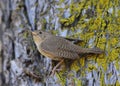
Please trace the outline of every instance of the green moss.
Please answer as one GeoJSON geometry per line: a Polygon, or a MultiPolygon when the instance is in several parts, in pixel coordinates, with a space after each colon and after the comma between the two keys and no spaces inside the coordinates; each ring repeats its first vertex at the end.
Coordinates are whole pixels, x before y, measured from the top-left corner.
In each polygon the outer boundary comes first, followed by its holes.
{"type": "MultiPolygon", "coordinates": [[[[120,16],[120,10],[118,10],[119,2],[120,4],[119,0],[105,0],[107,1],[101,0],[90,0],[86,2],[85,0],[82,1],[78,3],[74,3],[72,2],[70,6],[67,6],[65,7],[70,9],[71,16],[68,18],[63,18],[61,15],[60,20],[60,21],[63,26],[63,29],[69,29],[74,34],[73,36],[77,38],[81,37],[84,41],[82,45],[82,42],[80,45],[83,47],[87,47],[92,48],[90,47],[96,46],[102,49],[103,50],[105,50],[105,54],[100,55],[96,57],[97,56],[91,56],[93,62],[96,61],[96,65],[97,63],[98,67],[102,67],[102,69],[106,72],[108,65],[110,62],[114,62],[115,66],[119,72],[120,70],[119,66],[120,52],[120,45],[119,47],[120,39],[120,19],[119,14],[120,16]],[[89,12],[87,13],[81,14],[82,11],[83,13],[83,9],[87,11],[89,12]],[[92,44],[89,44],[89,40],[93,39],[91,40],[93,40],[92,44]],[[89,16],[88,18],[88,14],[92,13],[90,12],[93,11],[90,18],[89,16]],[[76,30],[80,30],[82,32],[79,32],[75,33],[76,30]],[[109,10],[112,9],[111,11],[109,10]],[[97,58],[96,60],[94,59],[97,58]],[[96,58],[93,58],[94,57],[96,58]]],[[[96,66],[93,64],[92,63],[86,62],[84,58],[83,58],[79,60],[80,66],[77,65],[77,61],[76,61],[72,64],[71,69],[77,71],[81,68],[85,66],[86,64],[87,63],[89,65],[85,68],[84,68],[83,72],[80,77],[85,75],[85,71],[91,72],[93,70],[98,70],[96,66]]],[[[101,73],[100,82],[101,86],[105,86],[104,79],[104,74],[102,70],[101,73]]],[[[77,82],[77,80],[75,77],[76,83],[80,83],[82,82],[77,82]]],[[[110,79],[111,75],[111,73],[109,76],[110,79]]],[[[116,82],[117,84],[119,83],[117,82],[116,82]]]]}

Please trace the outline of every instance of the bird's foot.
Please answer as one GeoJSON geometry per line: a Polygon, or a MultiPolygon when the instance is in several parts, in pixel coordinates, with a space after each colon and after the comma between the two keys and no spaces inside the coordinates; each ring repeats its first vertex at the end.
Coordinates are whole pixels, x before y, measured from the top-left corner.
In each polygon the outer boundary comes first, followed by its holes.
{"type": "Polygon", "coordinates": [[[55,72],[59,72],[62,71],[62,68],[58,69],[53,68],[53,70],[51,72],[50,76],[54,76],[55,72]]]}
{"type": "Polygon", "coordinates": [[[54,76],[55,72],[58,71],[63,70],[61,69],[57,69],[64,61],[64,59],[60,61],[53,69],[50,76],[54,76]]]}

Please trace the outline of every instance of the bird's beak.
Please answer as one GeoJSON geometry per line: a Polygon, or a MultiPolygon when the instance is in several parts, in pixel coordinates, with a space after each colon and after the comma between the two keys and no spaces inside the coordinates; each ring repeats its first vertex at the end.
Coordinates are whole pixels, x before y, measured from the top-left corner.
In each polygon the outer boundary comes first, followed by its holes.
{"type": "Polygon", "coordinates": [[[32,31],[32,35],[36,35],[38,34],[34,31],[32,31]]]}

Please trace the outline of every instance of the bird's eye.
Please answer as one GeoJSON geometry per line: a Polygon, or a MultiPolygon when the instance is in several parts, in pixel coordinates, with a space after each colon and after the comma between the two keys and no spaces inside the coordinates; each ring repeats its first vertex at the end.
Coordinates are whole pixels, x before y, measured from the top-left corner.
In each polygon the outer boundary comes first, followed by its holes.
{"type": "Polygon", "coordinates": [[[41,30],[39,33],[40,34],[42,34],[41,30]]]}

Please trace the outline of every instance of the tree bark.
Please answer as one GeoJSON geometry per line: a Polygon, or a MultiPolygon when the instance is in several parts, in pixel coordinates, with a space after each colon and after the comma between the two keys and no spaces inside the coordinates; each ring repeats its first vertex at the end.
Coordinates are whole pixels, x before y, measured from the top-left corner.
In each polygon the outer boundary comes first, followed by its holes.
{"type": "MultiPolygon", "coordinates": [[[[102,67],[97,65],[102,62],[95,63],[96,60],[92,61],[90,59],[84,58],[79,61],[74,61],[77,66],[67,67],[70,65],[67,65],[66,71],[65,71],[58,73],[51,77],[49,76],[53,66],[51,59],[47,58],[46,58],[40,54],[37,50],[36,46],[34,44],[31,33],[30,31],[42,28],[42,29],[49,30],[53,30],[53,33],[57,33],[57,35],[66,36],[69,34],[71,35],[72,33],[69,27],[74,27],[71,29],[75,28],[76,23],[81,17],[82,13],[84,10],[82,8],[82,10],[76,18],[77,18],[72,24],[71,21],[73,20],[68,19],[70,22],[66,24],[67,20],[63,23],[60,23],[60,15],[64,16],[67,18],[71,17],[70,10],[65,8],[66,5],[72,7],[72,1],[70,0],[66,0],[62,3],[58,0],[1,0],[0,3],[0,86],[94,86],[107,85],[109,84],[114,85],[120,83],[120,78],[119,74],[120,74],[119,70],[117,70],[115,64],[114,66],[114,61],[107,63],[107,67],[105,72],[102,67]],[[84,68],[88,68],[89,64],[89,63],[97,67],[96,70],[92,70],[91,66],[89,67],[90,71],[84,69],[84,68]],[[83,61],[85,67],[81,66],[83,61]],[[64,10],[62,11],[60,10],[64,8],[64,10]],[[110,74],[111,72],[111,76],[107,76],[110,74]],[[63,31],[62,30],[62,29],[67,29],[63,31]],[[63,12],[63,15],[62,14],[61,12],[63,12]]],[[[83,29],[83,35],[85,31],[88,31],[88,29],[83,29]]],[[[72,0],[76,3],[79,0],[72,0]]],[[[92,17],[97,15],[89,14],[92,17]]],[[[71,62],[66,61],[66,65],[67,63],[69,64],[71,62]]],[[[81,6],[85,6],[87,2],[84,2],[86,3],[81,6]]],[[[70,40],[74,40],[69,38],[68,38],[70,40]]],[[[75,40],[78,41],[82,41],[80,40],[75,40]]],[[[100,61],[104,61],[104,58],[103,60],[100,61]]]]}

